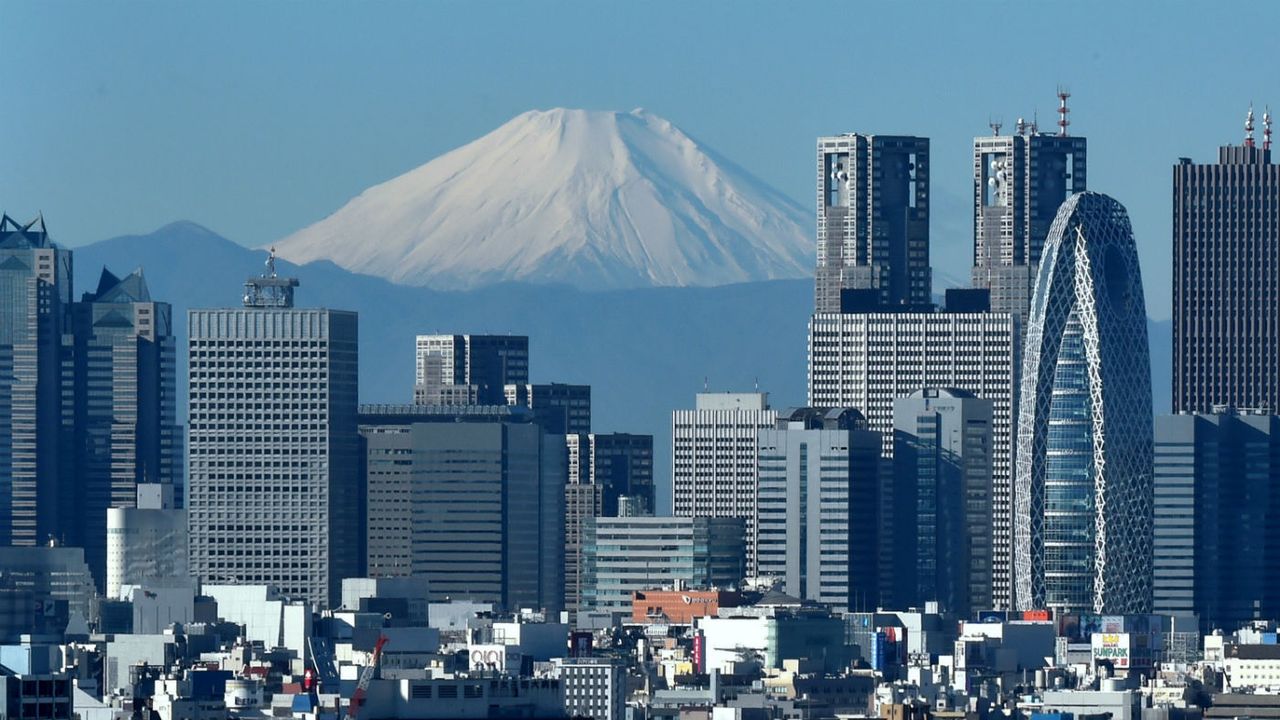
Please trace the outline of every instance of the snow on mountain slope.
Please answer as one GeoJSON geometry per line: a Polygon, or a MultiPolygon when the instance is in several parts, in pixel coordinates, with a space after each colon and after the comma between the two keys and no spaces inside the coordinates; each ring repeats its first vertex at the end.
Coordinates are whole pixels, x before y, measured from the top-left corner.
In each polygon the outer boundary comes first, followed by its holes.
{"type": "Polygon", "coordinates": [[[326,258],[346,269],[403,283],[446,289],[467,289],[504,281],[569,284],[586,290],[649,286],[717,285],[745,281],[808,276],[813,264],[812,219],[800,206],[734,164],[703,147],[666,120],[639,109],[628,113],[556,109],[523,113],[487,135],[396,178],[366,190],[332,215],[274,244],[279,255],[298,264],[326,258]]]}

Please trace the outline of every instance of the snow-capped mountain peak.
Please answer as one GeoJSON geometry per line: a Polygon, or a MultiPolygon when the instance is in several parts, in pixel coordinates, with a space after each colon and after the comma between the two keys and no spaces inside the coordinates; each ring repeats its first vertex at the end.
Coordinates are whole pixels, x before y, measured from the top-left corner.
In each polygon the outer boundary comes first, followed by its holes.
{"type": "Polygon", "coordinates": [[[298,264],[326,258],[347,269],[402,283],[448,289],[470,288],[503,281],[565,283],[588,289],[667,285],[714,285],[763,279],[801,277],[811,274],[813,255],[809,216],[796,203],[698,143],[668,121],[641,109],[624,112],[557,109],[525,112],[485,136],[391,180],[369,188],[329,217],[274,244],[281,256],[298,264]]]}

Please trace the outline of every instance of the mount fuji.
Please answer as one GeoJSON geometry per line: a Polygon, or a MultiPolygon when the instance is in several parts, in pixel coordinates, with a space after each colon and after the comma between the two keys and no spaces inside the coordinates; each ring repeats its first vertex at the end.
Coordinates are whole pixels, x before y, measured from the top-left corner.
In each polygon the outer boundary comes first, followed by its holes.
{"type": "Polygon", "coordinates": [[[463,291],[503,282],[569,285],[586,291],[659,286],[704,286],[810,276],[813,263],[812,218],[800,205],[695,140],[668,121],[643,110],[620,112],[555,109],[523,113],[490,133],[391,180],[369,188],[328,217],[275,243],[278,255],[298,264],[326,259],[348,270],[404,284],[463,291]]]}

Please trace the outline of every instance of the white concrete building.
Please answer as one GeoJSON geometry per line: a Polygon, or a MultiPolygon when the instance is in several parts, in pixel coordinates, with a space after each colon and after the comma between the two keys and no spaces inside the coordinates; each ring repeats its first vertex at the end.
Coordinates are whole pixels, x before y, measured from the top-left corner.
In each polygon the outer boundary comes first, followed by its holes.
{"type": "Polygon", "coordinates": [[[140,585],[151,581],[189,578],[187,512],[174,507],[174,487],[168,484],[151,483],[137,485],[136,507],[111,508],[107,510],[106,564],[106,597],[121,600],[120,592],[123,585],[140,585]]]}

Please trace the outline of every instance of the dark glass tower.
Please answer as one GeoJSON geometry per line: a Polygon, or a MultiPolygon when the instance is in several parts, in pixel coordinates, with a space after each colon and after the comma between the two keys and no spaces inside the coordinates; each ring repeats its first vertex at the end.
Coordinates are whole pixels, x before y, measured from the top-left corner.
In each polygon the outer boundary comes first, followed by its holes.
{"type": "Polygon", "coordinates": [[[59,537],[72,511],[73,498],[69,483],[70,469],[59,462],[71,440],[63,431],[62,370],[62,344],[71,297],[72,253],[51,243],[42,217],[22,225],[6,215],[0,217],[0,545],[37,545],[59,537]]]}
{"type": "MultiPolygon", "coordinates": [[[[1220,147],[1217,164],[1194,164],[1185,157],[1173,168],[1173,412],[1213,412],[1215,408],[1230,407],[1280,414],[1280,167],[1271,162],[1269,113],[1264,119],[1268,139],[1258,148],[1249,136],[1244,145],[1220,147]]],[[[1252,133],[1252,111],[1246,128],[1252,133]]]]}
{"type": "Polygon", "coordinates": [[[73,388],[71,414],[75,451],[68,461],[73,463],[76,494],[74,521],[65,525],[66,542],[85,548],[85,559],[100,586],[105,583],[107,515],[108,508],[135,506],[137,484],[150,483],[178,486],[181,470],[181,434],[175,420],[175,369],[172,319],[170,304],[152,300],[141,269],[121,279],[104,268],[96,289],[71,306],[72,329],[69,377],[73,388]]]}
{"type": "Polygon", "coordinates": [[[840,312],[841,289],[876,290],[878,302],[885,305],[924,304],[931,302],[931,283],[929,261],[929,139],[920,137],[848,134],[817,139],[817,258],[815,294],[816,313],[840,312]]]}

